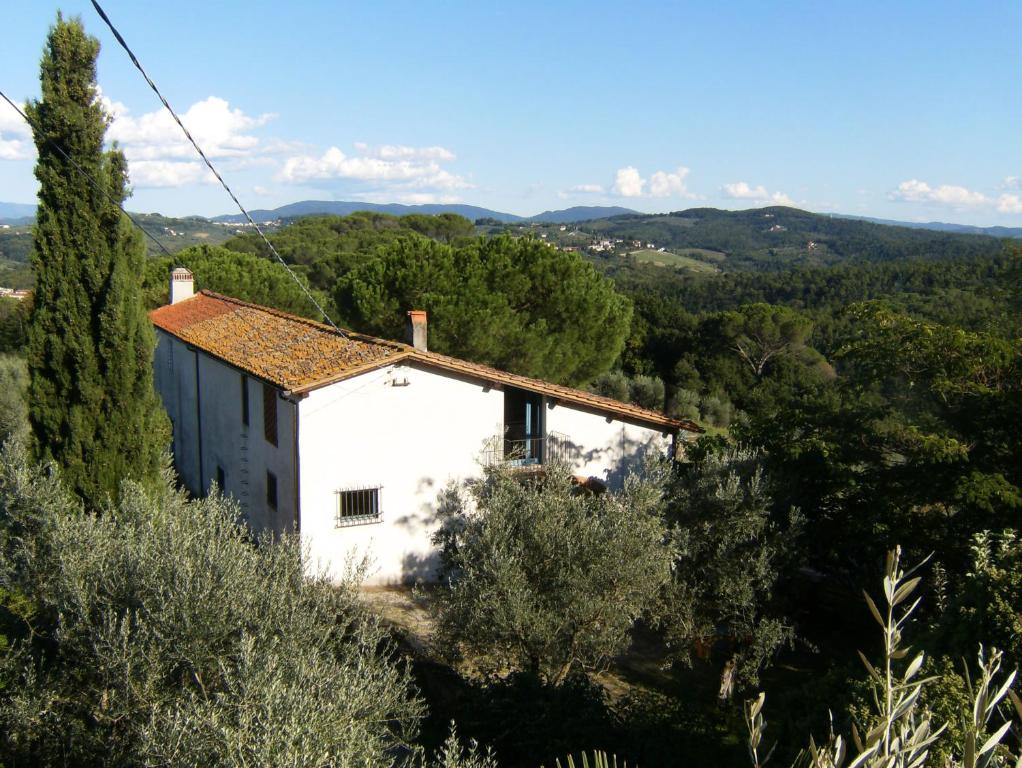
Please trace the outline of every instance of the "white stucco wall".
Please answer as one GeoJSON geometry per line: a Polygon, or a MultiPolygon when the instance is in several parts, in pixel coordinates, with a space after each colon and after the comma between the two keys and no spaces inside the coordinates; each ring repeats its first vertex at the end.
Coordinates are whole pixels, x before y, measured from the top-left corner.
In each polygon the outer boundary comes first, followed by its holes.
{"type": "MultiPolygon", "coordinates": [[[[310,569],[341,576],[349,557],[369,556],[372,561],[369,583],[393,583],[430,577],[436,565],[436,554],[429,539],[436,527],[435,511],[438,494],[452,483],[480,475],[480,460],[489,440],[503,433],[504,393],[478,382],[423,368],[401,365],[376,370],[310,393],[299,405],[301,537],[310,557],[310,569]],[[337,527],[337,490],[382,486],[380,522],[337,527]]],[[[544,408],[548,430],[567,434],[576,449],[575,472],[618,484],[628,466],[636,466],[644,450],[666,451],[671,442],[658,431],[624,423],[565,405],[544,408]]]]}
{"type": "Polygon", "coordinates": [[[191,348],[176,338],[158,329],[154,366],[154,382],[173,424],[173,451],[176,469],[182,482],[193,495],[204,495],[217,477],[218,466],[224,469],[224,492],[238,500],[246,519],[255,531],[285,532],[293,529],[297,509],[294,460],[296,404],[277,397],[278,440],[276,447],[265,439],[263,425],[263,383],[247,376],[249,396],[249,426],[242,425],[241,389],[242,373],[217,359],[191,348]],[[267,505],[267,470],[277,476],[277,510],[267,505]],[[198,363],[198,384],[201,397],[196,397],[196,359],[198,363]]]}
{"type": "Polygon", "coordinates": [[[545,409],[546,433],[560,433],[567,438],[569,458],[575,474],[596,478],[607,483],[610,488],[618,488],[630,469],[639,469],[645,456],[650,450],[665,456],[672,445],[672,436],[655,429],[628,423],[570,405],[553,403],[548,400],[545,409]]]}
{"type": "MultiPolygon", "coordinates": [[[[238,500],[253,530],[291,531],[297,518],[310,572],[323,572],[339,578],[350,556],[371,558],[370,583],[383,584],[431,578],[436,566],[436,554],[430,540],[435,529],[437,496],[449,485],[480,475],[483,455],[495,436],[503,434],[504,392],[485,383],[412,364],[384,367],[320,389],[292,402],[278,397],[278,446],[264,440],[261,380],[249,377],[249,426],[241,424],[241,371],[190,347],[165,332],[159,331],[154,368],[156,386],[173,421],[175,465],[184,484],[197,496],[207,492],[219,466],[225,470],[225,492],[238,500]],[[337,527],[337,490],[381,486],[380,522],[337,527]],[[276,511],[266,505],[266,470],[278,476],[278,506],[276,511]],[[196,358],[201,396],[196,398],[196,358]]],[[[672,440],[657,430],[630,424],[587,410],[546,400],[543,408],[545,431],[565,435],[572,449],[574,473],[619,485],[628,468],[637,466],[645,450],[667,451],[672,440]]]]}
{"type": "Polygon", "coordinates": [[[435,504],[439,493],[449,484],[480,474],[479,462],[486,440],[502,430],[503,393],[477,383],[405,365],[378,369],[313,392],[299,404],[301,537],[310,557],[310,568],[341,576],[349,553],[373,559],[369,583],[392,583],[429,577],[437,565],[430,537],[435,527],[435,504]],[[343,527],[336,527],[337,490],[382,485],[381,522],[343,527]]]}

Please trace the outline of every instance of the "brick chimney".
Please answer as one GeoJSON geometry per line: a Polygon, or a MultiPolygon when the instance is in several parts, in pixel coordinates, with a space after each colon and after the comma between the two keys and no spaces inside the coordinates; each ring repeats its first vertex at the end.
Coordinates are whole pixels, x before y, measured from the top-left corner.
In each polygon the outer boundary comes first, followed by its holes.
{"type": "Polygon", "coordinates": [[[423,310],[412,310],[407,312],[406,339],[406,343],[412,345],[415,349],[423,352],[427,351],[427,312],[423,310]]]}
{"type": "Polygon", "coordinates": [[[170,277],[169,302],[172,305],[184,300],[190,298],[194,295],[194,284],[193,275],[187,268],[179,267],[172,270],[170,277]]]}

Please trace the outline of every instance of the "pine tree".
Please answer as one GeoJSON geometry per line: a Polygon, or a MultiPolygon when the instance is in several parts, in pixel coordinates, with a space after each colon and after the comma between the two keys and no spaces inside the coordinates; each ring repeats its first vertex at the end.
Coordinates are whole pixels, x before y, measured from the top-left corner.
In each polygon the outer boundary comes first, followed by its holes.
{"type": "Polygon", "coordinates": [[[36,274],[34,305],[28,332],[29,416],[38,458],[57,462],[68,486],[92,509],[99,509],[109,497],[116,497],[122,480],[131,478],[147,484],[156,482],[170,431],[152,384],[153,331],[142,304],[143,242],[116,204],[127,198],[127,164],[120,150],[103,151],[104,134],[109,121],[97,94],[96,70],[99,42],[86,34],[80,20],[59,18],[49,34],[41,63],[41,100],[27,105],[39,158],[34,172],[40,184],[32,260],[36,274]],[[59,150],[68,155],[82,170],[75,169],[59,150]]]}

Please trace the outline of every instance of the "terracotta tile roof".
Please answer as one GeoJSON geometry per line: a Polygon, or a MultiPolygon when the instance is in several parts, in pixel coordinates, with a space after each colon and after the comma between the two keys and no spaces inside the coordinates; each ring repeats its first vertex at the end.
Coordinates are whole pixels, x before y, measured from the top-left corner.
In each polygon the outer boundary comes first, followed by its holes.
{"type": "Polygon", "coordinates": [[[562,401],[658,427],[703,432],[694,422],[669,418],[664,414],[583,391],[503,371],[432,352],[421,352],[408,345],[346,331],[341,333],[324,324],[204,290],[189,299],[150,311],[150,318],[156,327],[238,368],[288,391],[304,393],[381,366],[402,361],[413,361],[425,366],[454,372],[475,379],[534,391],[562,401]]]}
{"type": "Polygon", "coordinates": [[[193,297],[152,311],[150,317],[155,326],[206,352],[285,390],[294,391],[320,380],[328,379],[343,371],[353,371],[382,364],[404,352],[403,346],[355,334],[341,335],[327,325],[206,291],[201,291],[193,297]]]}

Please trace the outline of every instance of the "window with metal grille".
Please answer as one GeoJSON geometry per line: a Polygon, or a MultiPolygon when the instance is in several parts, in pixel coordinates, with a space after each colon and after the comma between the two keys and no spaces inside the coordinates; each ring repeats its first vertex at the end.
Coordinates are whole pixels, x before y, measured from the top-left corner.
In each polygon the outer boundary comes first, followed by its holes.
{"type": "Polygon", "coordinates": [[[266,440],[276,447],[278,443],[277,400],[277,390],[269,384],[263,383],[263,415],[264,435],[266,440]]]}
{"type": "Polygon", "coordinates": [[[382,486],[346,489],[336,491],[337,501],[337,510],[336,523],[338,527],[378,522],[381,518],[381,504],[382,486]]]}
{"type": "Polygon", "coordinates": [[[266,476],[266,500],[267,504],[270,509],[276,510],[278,505],[278,496],[277,479],[276,475],[271,472],[267,471],[266,476]]]}

